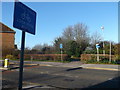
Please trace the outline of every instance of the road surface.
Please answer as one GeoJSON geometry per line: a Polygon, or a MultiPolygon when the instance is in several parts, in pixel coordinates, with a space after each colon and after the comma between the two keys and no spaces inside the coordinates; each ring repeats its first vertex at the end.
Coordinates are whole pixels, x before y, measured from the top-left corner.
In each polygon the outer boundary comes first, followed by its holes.
{"type": "MultiPolygon", "coordinates": [[[[40,90],[40,88],[55,88],[59,89],[76,88],[82,89],[89,88],[118,88],[119,86],[119,81],[120,77],[118,77],[118,72],[116,71],[97,70],[91,69],[84,69],[79,67],[79,68],[62,67],[44,66],[34,66],[30,67],[25,67],[24,70],[23,86],[25,90],[40,90]]],[[[14,70],[10,70],[2,72],[3,90],[5,89],[3,88],[17,88],[18,85],[19,69],[12,69],[14,70]]]]}

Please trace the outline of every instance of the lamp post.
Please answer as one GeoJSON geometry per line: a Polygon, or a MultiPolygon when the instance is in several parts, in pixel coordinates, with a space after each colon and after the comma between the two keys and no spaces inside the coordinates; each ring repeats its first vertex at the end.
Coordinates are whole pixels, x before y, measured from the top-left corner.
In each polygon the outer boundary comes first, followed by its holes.
{"type": "MultiPolygon", "coordinates": [[[[104,41],[104,37],[103,39],[103,55],[105,55],[105,47],[104,49],[105,46],[104,41]]],[[[104,36],[104,31],[103,33],[104,29],[104,26],[101,27],[103,34],[103,38],[104,36]]]]}
{"type": "Polygon", "coordinates": [[[111,40],[110,42],[110,50],[109,55],[110,53],[109,58],[109,64],[111,61],[111,40]]]}

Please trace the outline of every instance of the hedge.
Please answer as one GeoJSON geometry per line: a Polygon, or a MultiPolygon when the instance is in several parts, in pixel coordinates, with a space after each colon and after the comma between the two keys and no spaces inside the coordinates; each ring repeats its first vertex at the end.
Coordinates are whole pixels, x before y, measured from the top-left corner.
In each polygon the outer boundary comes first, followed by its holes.
{"type": "MultiPolygon", "coordinates": [[[[86,62],[90,60],[94,60],[93,61],[97,60],[97,54],[81,54],[81,58],[80,56],[81,61],[86,62]]],[[[101,61],[105,60],[109,60],[109,54],[104,54],[106,55],[100,54],[99,55],[99,60],[101,61]]],[[[111,55],[111,60],[114,61],[116,60],[116,56],[115,55],[111,55]]]]}
{"type": "MultiPolygon", "coordinates": [[[[57,59],[57,61],[60,60],[61,60],[61,54],[24,54],[24,59],[27,60],[32,60],[30,59],[35,60],[52,60],[56,61],[57,59]]],[[[68,55],[66,54],[62,54],[62,59],[65,60],[69,59],[68,55]]],[[[20,58],[20,55],[18,55],[18,58],[20,58]]]]}

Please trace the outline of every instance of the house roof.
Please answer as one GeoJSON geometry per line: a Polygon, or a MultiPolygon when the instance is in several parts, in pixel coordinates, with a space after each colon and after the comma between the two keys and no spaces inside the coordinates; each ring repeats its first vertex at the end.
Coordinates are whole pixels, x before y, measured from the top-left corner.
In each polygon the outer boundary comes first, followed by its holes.
{"type": "Polygon", "coordinates": [[[0,22],[0,33],[17,33],[12,29],[10,28],[6,25],[0,22]]]}

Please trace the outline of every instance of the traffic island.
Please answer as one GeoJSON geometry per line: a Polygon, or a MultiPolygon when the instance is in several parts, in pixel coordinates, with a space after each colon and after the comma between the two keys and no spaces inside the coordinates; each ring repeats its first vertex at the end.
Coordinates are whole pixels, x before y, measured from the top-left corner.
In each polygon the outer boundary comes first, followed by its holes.
{"type": "Polygon", "coordinates": [[[112,65],[100,64],[84,64],[80,66],[85,69],[92,69],[105,70],[116,71],[120,71],[118,67],[120,66],[120,65],[112,65]]]}

